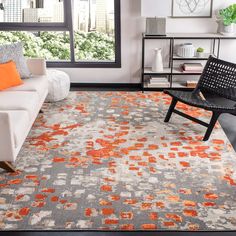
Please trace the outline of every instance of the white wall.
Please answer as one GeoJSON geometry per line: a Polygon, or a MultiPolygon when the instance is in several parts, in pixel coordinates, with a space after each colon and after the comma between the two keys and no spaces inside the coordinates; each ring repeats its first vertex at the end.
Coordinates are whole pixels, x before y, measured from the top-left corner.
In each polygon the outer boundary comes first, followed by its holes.
{"type": "MultiPolygon", "coordinates": [[[[122,68],[114,69],[88,69],[84,68],[74,69],[62,69],[70,75],[72,82],[83,83],[138,83],[140,80],[141,54],[141,35],[145,30],[145,19],[141,18],[141,0],[121,0],[121,27],[122,49],[122,68]]],[[[167,31],[170,33],[197,33],[216,32],[217,25],[214,18],[212,19],[168,19],[167,24],[167,31]]],[[[236,41],[230,41],[232,40],[223,42],[222,47],[221,58],[227,60],[231,61],[236,63],[236,41]]],[[[214,12],[218,9],[236,2],[233,0],[213,0],[214,4],[214,12]]],[[[154,44],[153,48],[157,46],[154,44]]]]}

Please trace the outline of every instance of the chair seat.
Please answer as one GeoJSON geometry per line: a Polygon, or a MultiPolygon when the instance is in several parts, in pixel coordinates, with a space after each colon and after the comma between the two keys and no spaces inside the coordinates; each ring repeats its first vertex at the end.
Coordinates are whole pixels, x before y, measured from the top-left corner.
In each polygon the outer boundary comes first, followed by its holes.
{"type": "Polygon", "coordinates": [[[225,111],[229,112],[236,113],[236,107],[232,106],[228,106],[226,107],[216,103],[205,100],[199,95],[192,92],[183,91],[167,90],[164,92],[166,93],[180,101],[188,105],[197,107],[212,111],[225,111]]]}

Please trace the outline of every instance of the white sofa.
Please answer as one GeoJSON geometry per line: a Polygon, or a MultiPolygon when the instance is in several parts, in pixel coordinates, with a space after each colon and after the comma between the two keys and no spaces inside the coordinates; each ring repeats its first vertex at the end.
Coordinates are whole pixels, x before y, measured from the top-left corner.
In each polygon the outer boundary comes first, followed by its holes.
{"type": "Polygon", "coordinates": [[[29,79],[25,79],[24,84],[0,92],[0,161],[0,167],[1,167],[9,171],[14,171],[13,167],[10,163],[14,163],[19,152],[40,110],[48,94],[48,80],[46,74],[46,66],[45,69],[42,65],[42,59],[28,59],[27,63],[30,70],[33,76],[29,79]]]}

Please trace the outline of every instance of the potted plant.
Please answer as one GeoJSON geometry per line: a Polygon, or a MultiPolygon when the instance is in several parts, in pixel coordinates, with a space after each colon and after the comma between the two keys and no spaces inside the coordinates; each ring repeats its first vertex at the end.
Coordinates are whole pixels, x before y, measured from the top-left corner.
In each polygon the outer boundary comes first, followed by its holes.
{"type": "Polygon", "coordinates": [[[204,57],[205,53],[203,52],[205,51],[204,48],[200,47],[198,48],[197,49],[197,55],[196,56],[201,58],[204,57]]]}
{"type": "Polygon", "coordinates": [[[221,9],[219,12],[220,17],[223,23],[223,28],[224,32],[221,32],[222,34],[231,35],[235,33],[234,29],[234,25],[236,22],[236,4],[233,4],[228,7],[224,9],[221,9]]]}

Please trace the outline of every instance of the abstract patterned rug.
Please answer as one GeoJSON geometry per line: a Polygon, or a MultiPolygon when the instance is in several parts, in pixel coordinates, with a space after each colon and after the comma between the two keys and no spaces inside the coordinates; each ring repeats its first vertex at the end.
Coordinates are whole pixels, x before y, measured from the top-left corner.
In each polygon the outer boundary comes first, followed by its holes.
{"type": "MultiPolygon", "coordinates": [[[[200,140],[206,129],[174,114],[169,125],[163,122],[165,115],[170,103],[170,98],[164,94],[156,92],[143,94],[139,92],[71,92],[67,100],[57,103],[44,105],[44,114],[40,114],[19,156],[17,163],[19,171],[13,174],[0,173],[0,228],[4,230],[38,230],[54,229],[133,230],[236,230],[236,155],[224,133],[219,125],[214,131],[211,140],[205,143],[200,140]]],[[[208,121],[210,114],[204,111],[179,104],[179,109],[208,121]]]]}

